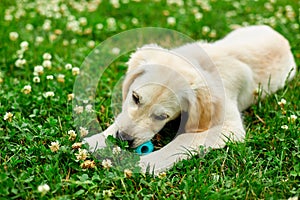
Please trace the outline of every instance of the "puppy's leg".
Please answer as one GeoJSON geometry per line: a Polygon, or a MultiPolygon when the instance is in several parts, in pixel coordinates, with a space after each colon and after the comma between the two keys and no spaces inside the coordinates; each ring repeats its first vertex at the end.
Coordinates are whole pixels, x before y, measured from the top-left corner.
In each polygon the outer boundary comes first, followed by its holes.
{"type": "Polygon", "coordinates": [[[224,146],[225,142],[219,138],[219,134],[221,131],[220,127],[215,127],[207,131],[199,133],[184,133],[179,135],[172,141],[166,146],[159,150],[144,156],[141,156],[140,161],[140,167],[142,168],[142,172],[146,172],[148,166],[151,174],[153,171],[156,175],[160,172],[164,171],[170,168],[177,162],[183,159],[188,159],[191,155],[197,153],[201,145],[207,147],[220,148],[224,146]],[[208,142],[209,146],[206,146],[208,142]]]}
{"type": "Polygon", "coordinates": [[[184,133],[178,136],[166,146],[159,150],[144,156],[141,156],[140,162],[140,166],[145,173],[148,167],[149,167],[150,172],[154,172],[155,175],[170,168],[177,162],[183,159],[186,159],[192,155],[190,154],[197,154],[200,148],[198,147],[202,146],[207,149],[208,148],[223,148],[228,140],[235,141],[244,141],[245,133],[240,115],[236,104],[232,104],[232,108],[229,109],[227,114],[226,120],[223,124],[215,126],[206,131],[198,133],[184,133]]]}
{"type": "Polygon", "coordinates": [[[92,152],[97,151],[95,150],[100,149],[106,147],[106,143],[105,141],[108,136],[111,135],[115,137],[116,132],[118,131],[118,127],[117,127],[116,123],[113,123],[112,125],[107,128],[104,132],[97,134],[90,136],[92,137],[87,137],[83,139],[83,143],[85,143],[89,145],[89,150],[92,152]]]}

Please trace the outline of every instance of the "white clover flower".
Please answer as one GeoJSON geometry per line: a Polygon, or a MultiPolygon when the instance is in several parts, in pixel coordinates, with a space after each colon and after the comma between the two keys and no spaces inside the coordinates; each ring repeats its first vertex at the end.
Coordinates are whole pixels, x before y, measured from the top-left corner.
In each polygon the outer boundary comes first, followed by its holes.
{"type": "Polygon", "coordinates": [[[57,81],[62,83],[65,82],[65,75],[63,74],[58,74],[57,79],[57,81]]]}
{"type": "Polygon", "coordinates": [[[296,115],[290,115],[292,116],[288,117],[288,121],[292,123],[294,123],[296,121],[297,117],[296,115]]]}
{"type": "Polygon", "coordinates": [[[30,85],[28,85],[24,86],[24,88],[22,90],[23,93],[25,94],[29,94],[30,93],[32,89],[30,85]]]}
{"type": "Polygon", "coordinates": [[[86,26],[87,24],[87,19],[84,17],[80,17],[78,20],[81,26],[86,26]]]}
{"type": "Polygon", "coordinates": [[[133,18],[132,17],[131,22],[133,25],[138,25],[139,24],[139,20],[137,18],[133,18]]]}
{"type": "Polygon", "coordinates": [[[158,175],[159,178],[161,179],[165,177],[166,177],[167,173],[166,175],[166,172],[160,172],[158,175]]]}
{"type": "Polygon", "coordinates": [[[43,29],[43,30],[48,31],[51,29],[51,20],[46,19],[44,22],[43,27],[42,25],[43,29]]]}
{"type": "Polygon", "coordinates": [[[4,20],[7,21],[12,21],[13,19],[13,15],[9,14],[5,14],[4,20]]]}
{"type": "Polygon", "coordinates": [[[79,32],[81,30],[79,22],[75,20],[71,20],[73,21],[68,21],[66,27],[67,25],[67,30],[69,30],[76,33],[77,32],[79,32]]]}
{"type": "Polygon", "coordinates": [[[60,19],[62,16],[62,14],[57,12],[55,13],[54,14],[54,18],[56,19],[60,19]]]}
{"type": "Polygon", "coordinates": [[[216,30],[212,30],[209,34],[210,39],[211,38],[215,38],[217,35],[216,30]]]}
{"type": "Polygon", "coordinates": [[[82,147],[82,143],[81,142],[77,142],[72,145],[72,149],[80,149],[82,147]]]}
{"type": "Polygon", "coordinates": [[[75,38],[71,40],[71,44],[76,44],[77,42],[77,38],[76,40],[75,38]]]}
{"type": "Polygon", "coordinates": [[[229,18],[233,17],[237,15],[237,13],[234,9],[234,11],[227,11],[225,14],[226,17],[229,18]]]}
{"type": "Polygon", "coordinates": [[[65,69],[70,70],[72,69],[72,64],[68,63],[65,65],[65,69]]]}
{"type": "Polygon", "coordinates": [[[104,29],[102,28],[104,27],[102,23],[100,23],[96,25],[96,29],[100,30],[104,29]]]}
{"type": "Polygon", "coordinates": [[[121,25],[120,23],[120,27],[122,30],[126,30],[127,29],[127,25],[122,23],[121,25]]]}
{"type": "Polygon", "coordinates": [[[74,109],[74,110],[76,114],[81,114],[82,113],[84,109],[83,106],[80,106],[76,105],[74,109]]]}
{"type": "Polygon", "coordinates": [[[107,198],[107,197],[111,197],[112,195],[112,191],[110,190],[103,190],[102,195],[103,193],[103,196],[107,198]]]}
{"type": "Polygon", "coordinates": [[[299,24],[295,23],[290,26],[295,30],[299,30],[300,26],[299,24]]]}
{"type": "Polygon", "coordinates": [[[66,12],[68,11],[68,6],[65,4],[61,4],[60,8],[61,12],[65,13],[66,12]]]}
{"type": "Polygon", "coordinates": [[[40,78],[37,76],[36,75],[33,79],[33,82],[36,83],[40,83],[40,78]]]}
{"type": "Polygon", "coordinates": [[[29,46],[29,43],[26,41],[22,41],[20,44],[21,50],[25,51],[28,50],[29,46]]]}
{"type": "Polygon", "coordinates": [[[87,46],[90,48],[94,48],[96,43],[94,43],[96,42],[92,40],[87,42],[87,46]]]}
{"type": "Polygon", "coordinates": [[[292,11],[293,11],[293,7],[291,5],[287,5],[286,4],[285,9],[287,12],[292,11]]]}
{"type": "Polygon", "coordinates": [[[281,107],[285,105],[286,104],[286,100],[282,98],[278,103],[278,105],[282,106],[281,107]]]}
{"type": "Polygon", "coordinates": [[[43,59],[46,60],[51,60],[52,56],[50,53],[44,53],[43,55],[43,59]]]}
{"type": "Polygon", "coordinates": [[[96,166],[95,161],[87,160],[86,160],[79,166],[84,169],[95,168],[96,166]]]}
{"type": "Polygon", "coordinates": [[[53,75],[47,75],[46,78],[48,80],[53,80],[54,79],[53,75]]]}
{"type": "Polygon", "coordinates": [[[35,39],[35,42],[38,44],[42,43],[44,40],[45,39],[41,36],[37,36],[35,39]]]}
{"type": "Polygon", "coordinates": [[[46,92],[44,94],[45,99],[46,98],[53,97],[55,95],[54,92],[50,91],[46,92]]]}
{"type": "Polygon", "coordinates": [[[88,28],[84,29],[83,33],[84,35],[88,35],[92,33],[93,29],[91,28],[88,28]]]}
{"type": "Polygon", "coordinates": [[[76,159],[79,160],[86,160],[86,159],[88,156],[88,151],[85,149],[78,149],[78,153],[75,153],[76,159]]]}
{"type": "Polygon", "coordinates": [[[17,85],[17,84],[21,83],[20,82],[18,78],[14,78],[13,80],[13,84],[17,85]]]}
{"type": "Polygon", "coordinates": [[[75,77],[75,75],[79,75],[80,73],[80,69],[78,67],[74,67],[73,69],[72,67],[72,73],[75,77]]]}
{"type": "Polygon", "coordinates": [[[180,8],[179,11],[180,14],[183,15],[187,12],[186,11],[184,8],[180,8]]]}
{"type": "Polygon", "coordinates": [[[70,101],[74,99],[74,94],[72,93],[67,95],[68,101],[70,101]]]}
{"type": "Polygon", "coordinates": [[[24,51],[20,49],[21,50],[17,50],[16,52],[18,59],[23,59],[24,55],[24,51]]]}
{"type": "Polygon", "coordinates": [[[22,18],[20,17],[24,17],[26,15],[26,11],[25,10],[21,8],[22,9],[19,9],[16,11],[14,16],[16,20],[17,19],[18,20],[22,18]]]}
{"type": "Polygon", "coordinates": [[[54,142],[51,142],[51,145],[49,147],[52,152],[56,152],[60,149],[60,145],[58,141],[54,142]]]}
{"type": "Polygon", "coordinates": [[[115,31],[117,28],[117,26],[115,18],[110,17],[110,18],[107,19],[106,22],[107,20],[108,30],[113,31],[115,31]]]}
{"type": "Polygon", "coordinates": [[[17,32],[10,32],[9,35],[10,40],[12,41],[16,41],[18,39],[19,35],[17,32]]]}
{"type": "Polygon", "coordinates": [[[168,17],[167,19],[167,23],[172,26],[174,26],[176,23],[176,18],[172,17],[168,17]]]}
{"type": "Polygon", "coordinates": [[[34,74],[36,75],[40,75],[44,73],[44,67],[40,65],[36,66],[34,68],[34,74]]]}
{"type": "Polygon", "coordinates": [[[88,104],[88,106],[87,104],[85,108],[86,112],[91,113],[89,112],[93,112],[93,109],[91,108],[93,108],[91,104],[88,104]]]}
{"type": "Polygon", "coordinates": [[[88,12],[95,12],[97,9],[99,5],[99,3],[102,1],[97,0],[99,1],[94,1],[97,3],[91,3],[87,5],[87,8],[88,12]]]}
{"type": "Polygon", "coordinates": [[[50,188],[48,184],[45,184],[38,186],[38,192],[39,192],[43,194],[46,194],[49,190],[50,192],[50,188]]]}
{"type": "Polygon", "coordinates": [[[118,146],[114,147],[112,150],[113,154],[117,155],[117,154],[121,153],[121,148],[118,146]]]}
{"type": "Polygon", "coordinates": [[[49,40],[52,41],[56,40],[57,39],[57,35],[55,34],[50,34],[49,36],[49,40]]]}
{"type": "Polygon", "coordinates": [[[282,125],[281,128],[285,130],[289,129],[288,128],[288,126],[286,125],[282,125]]]}
{"type": "Polygon", "coordinates": [[[203,14],[198,12],[194,14],[195,19],[196,21],[200,21],[203,17],[203,14]]]}
{"type": "Polygon", "coordinates": [[[76,20],[76,17],[73,15],[69,15],[68,17],[68,21],[72,21],[76,20]]]}
{"type": "Polygon", "coordinates": [[[163,13],[164,16],[169,16],[170,14],[171,13],[167,10],[164,10],[163,13]]]}
{"type": "Polygon", "coordinates": [[[115,8],[119,8],[120,6],[119,0],[110,0],[111,5],[115,8]]]}
{"type": "Polygon", "coordinates": [[[13,117],[13,114],[10,112],[6,112],[6,114],[4,116],[4,120],[7,121],[11,122],[13,117]]]}
{"type": "Polygon", "coordinates": [[[75,131],[74,130],[70,130],[68,131],[69,139],[69,140],[74,141],[76,139],[77,135],[75,131]]]}
{"type": "Polygon", "coordinates": [[[81,137],[85,137],[87,134],[88,136],[89,130],[83,127],[80,127],[79,129],[80,135],[81,137]]]}
{"type": "Polygon", "coordinates": [[[50,69],[51,69],[52,65],[52,62],[49,60],[44,60],[42,64],[43,66],[44,67],[50,69]]]}
{"type": "Polygon", "coordinates": [[[296,13],[294,11],[292,6],[288,5],[286,7],[286,17],[290,20],[294,20],[296,16],[296,13]]]}
{"type": "Polygon", "coordinates": [[[64,45],[62,46],[68,46],[69,45],[69,41],[65,39],[64,39],[62,44],[64,45]]]}
{"type": "Polygon", "coordinates": [[[184,1],[182,0],[167,0],[167,4],[170,5],[174,4],[178,6],[179,6],[179,7],[184,5],[184,1]]]}
{"type": "Polygon", "coordinates": [[[193,7],[191,11],[193,14],[199,13],[199,8],[197,7],[193,7]]]}
{"type": "Polygon", "coordinates": [[[26,24],[25,29],[28,31],[32,31],[34,28],[35,27],[31,24],[26,24]]]}
{"type": "Polygon", "coordinates": [[[130,170],[129,169],[125,169],[124,172],[125,179],[126,178],[130,178],[131,177],[133,172],[130,170]]]}
{"type": "Polygon", "coordinates": [[[209,32],[210,32],[210,27],[206,26],[203,26],[202,29],[202,34],[205,35],[209,32]]]}
{"type": "Polygon", "coordinates": [[[24,59],[17,59],[15,62],[15,66],[18,67],[22,67],[26,64],[26,60],[24,59]]]}
{"type": "Polygon", "coordinates": [[[269,2],[266,2],[264,5],[265,8],[269,11],[273,11],[274,9],[273,5],[269,2]]]}
{"type": "Polygon", "coordinates": [[[104,159],[101,164],[102,164],[103,168],[108,169],[112,167],[112,161],[109,159],[104,159]]]}
{"type": "Polygon", "coordinates": [[[112,50],[112,52],[114,55],[118,55],[120,53],[120,49],[116,47],[115,46],[112,50]]]}

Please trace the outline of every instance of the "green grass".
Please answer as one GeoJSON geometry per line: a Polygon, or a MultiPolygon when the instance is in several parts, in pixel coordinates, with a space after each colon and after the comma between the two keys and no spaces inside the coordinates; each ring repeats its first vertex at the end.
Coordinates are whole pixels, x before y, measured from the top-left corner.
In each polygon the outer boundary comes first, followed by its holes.
{"type": "MultiPolygon", "coordinates": [[[[194,156],[191,160],[179,162],[163,177],[146,176],[139,173],[133,173],[131,177],[125,177],[123,172],[114,168],[106,169],[102,167],[101,161],[94,158],[96,167],[92,169],[82,169],[80,165],[83,161],[76,161],[77,150],[71,147],[74,142],[80,142],[78,126],[76,128],[72,115],[73,109],[72,102],[68,100],[68,94],[72,93],[76,76],[72,75],[72,71],[64,68],[67,63],[71,63],[73,67],[79,67],[93,48],[88,45],[91,40],[97,44],[122,31],[134,28],[151,26],[170,28],[183,33],[196,40],[214,41],[226,35],[234,25],[270,24],[289,40],[298,65],[300,64],[299,2],[294,0],[278,0],[274,3],[266,1],[220,1],[212,0],[204,1],[199,5],[193,0],[185,1],[184,5],[168,5],[166,1],[129,1],[126,5],[120,0],[120,8],[114,8],[108,1],[104,1],[92,12],[85,8],[83,0],[76,1],[83,10],[79,11],[76,5],[62,0],[57,1],[61,11],[65,8],[64,15],[55,19],[57,12],[50,1],[38,5],[36,1],[15,1],[1,0],[0,5],[0,167],[0,199],[92,199],[96,198],[129,199],[281,199],[299,196],[300,190],[300,136],[300,105],[299,74],[283,89],[254,105],[243,113],[247,135],[245,143],[230,143],[223,149],[210,151],[205,157],[194,156]],[[39,83],[33,82],[33,70],[36,65],[41,65],[46,51],[52,55],[52,69],[45,68],[39,83]],[[17,53],[21,41],[28,41],[30,47],[22,54],[27,63],[22,67],[16,67],[17,53]],[[79,31],[68,30],[66,27],[71,15],[76,20],[84,16],[88,22],[78,26],[79,31]],[[55,141],[60,142],[60,149],[56,152],[52,152],[49,147],[55,141]],[[46,184],[51,188],[48,192],[42,193],[38,191],[38,186],[46,184]],[[76,130],[77,138],[73,141],[69,140],[68,130],[76,130]],[[9,39],[10,32],[17,32],[19,36],[15,42],[9,39]],[[167,23],[168,16],[175,17],[177,24],[171,25],[167,23]],[[21,91],[26,85],[30,85],[32,90],[28,95],[21,91]],[[108,26],[107,18],[114,18],[117,26],[108,26]],[[10,111],[13,115],[12,120],[4,120],[4,115],[10,111]],[[277,103],[283,98],[287,100],[283,110],[277,103]],[[55,92],[53,97],[45,98],[43,94],[48,91],[55,92]],[[287,120],[291,115],[299,116],[293,124],[287,120]],[[198,22],[194,16],[197,12],[204,16],[198,22]],[[64,75],[64,82],[57,81],[60,73],[64,75]],[[44,13],[46,4],[50,8],[47,17],[44,13]],[[202,30],[204,26],[210,27],[208,34],[202,30]],[[46,75],[54,75],[54,80],[47,80],[46,75]],[[50,20],[51,26],[47,29],[45,20],[50,20]],[[37,37],[44,40],[37,44],[37,37]],[[287,129],[280,128],[287,124],[287,129]],[[137,23],[131,22],[137,19],[137,23]]],[[[111,88],[125,72],[126,58],[120,58],[107,70],[102,78],[105,84],[99,86],[96,101],[97,115],[101,125],[104,129],[114,120],[110,106],[111,88]]]]}

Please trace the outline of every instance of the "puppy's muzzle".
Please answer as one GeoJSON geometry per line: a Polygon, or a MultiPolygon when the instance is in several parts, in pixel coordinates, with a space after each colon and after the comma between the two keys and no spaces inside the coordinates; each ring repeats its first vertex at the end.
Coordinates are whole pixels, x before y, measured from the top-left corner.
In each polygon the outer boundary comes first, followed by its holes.
{"type": "Polygon", "coordinates": [[[125,141],[127,141],[129,146],[132,147],[134,140],[135,139],[131,136],[121,131],[117,131],[116,136],[118,139],[125,141]]]}

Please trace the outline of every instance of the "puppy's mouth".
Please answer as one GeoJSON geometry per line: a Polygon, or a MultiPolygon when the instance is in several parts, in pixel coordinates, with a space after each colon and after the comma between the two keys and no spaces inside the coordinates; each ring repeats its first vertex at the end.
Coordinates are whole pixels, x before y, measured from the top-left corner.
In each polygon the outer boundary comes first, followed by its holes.
{"type": "Polygon", "coordinates": [[[130,148],[136,148],[142,144],[150,140],[151,139],[147,140],[138,138],[135,138],[132,136],[119,130],[116,134],[116,138],[121,139],[119,140],[125,141],[127,142],[130,148]]]}
{"type": "Polygon", "coordinates": [[[116,137],[117,138],[123,141],[127,141],[127,142],[131,149],[132,148],[136,148],[134,147],[139,146],[135,144],[135,139],[131,136],[119,130],[118,132],[117,130],[116,137]]]}
{"type": "Polygon", "coordinates": [[[183,133],[183,131],[184,131],[182,127],[180,127],[181,118],[179,115],[179,117],[169,122],[157,133],[153,134],[155,136],[151,139],[145,140],[145,138],[137,138],[130,135],[120,130],[117,131],[115,137],[123,141],[127,141],[128,144],[130,148],[136,148],[142,144],[150,140],[159,148],[166,145],[169,142],[178,134],[183,133]]]}

